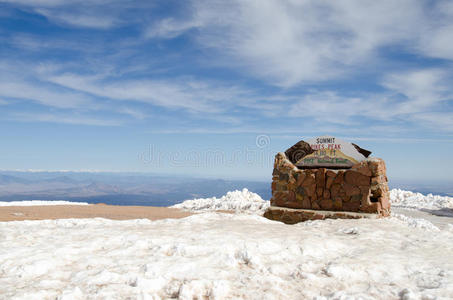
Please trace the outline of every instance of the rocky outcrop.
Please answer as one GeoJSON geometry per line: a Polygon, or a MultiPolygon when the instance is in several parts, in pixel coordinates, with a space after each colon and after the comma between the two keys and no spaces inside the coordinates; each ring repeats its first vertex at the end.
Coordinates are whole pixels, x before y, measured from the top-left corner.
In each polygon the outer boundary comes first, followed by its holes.
{"type": "Polygon", "coordinates": [[[323,168],[307,169],[298,169],[287,157],[285,153],[279,152],[275,158],[273,174],[271,206],[298,209],[333,211],[341,211],[376,214],[380,216],[388,216],[390,212],[389,193],[384,160],[376,158],[369,158],[352,166],[352,168],[335,170],[323,168]]]}

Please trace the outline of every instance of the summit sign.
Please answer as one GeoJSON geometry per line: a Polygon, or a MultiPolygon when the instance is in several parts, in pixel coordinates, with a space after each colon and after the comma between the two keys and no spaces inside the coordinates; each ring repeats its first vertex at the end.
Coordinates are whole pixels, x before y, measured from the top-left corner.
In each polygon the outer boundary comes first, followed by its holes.
{"type": "Polygon", "coordinates": [[[368,158],[371,152],[361,148],[353,143],[347,142],[333,136],[326,135],[306,140],[301,140],[283,152],[278,152],[275,157],[271,188],[272,192],[271,205],[266,211],[264,215],[268,219],[281,221],[287,224],[293,224],[309,220],[323,220],[329,218],[355,218],[367,218],[386,217],[390,215],[390,199],[385,162],[379,158],[368,158]]]}
{"type": "Polygon", "coordinates": [[[305,141],[309,144],[313,152],[301,158],[295,162],[295,165],[300,168],[319,168],[321,167],[335,169],[339,169],[350,168],[354,165],[364,160],[369,156],[371,152],[367,151],[352,143],[347,142],[332,136],[322,136],[305,141]]]}

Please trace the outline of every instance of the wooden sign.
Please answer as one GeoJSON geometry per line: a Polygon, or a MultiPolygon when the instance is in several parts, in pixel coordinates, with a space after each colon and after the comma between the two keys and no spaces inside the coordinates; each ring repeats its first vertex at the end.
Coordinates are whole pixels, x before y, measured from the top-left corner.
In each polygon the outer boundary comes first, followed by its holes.
{"type": "Polygon", "coordinates": [[[316,138],[310,139],[306,141],[311,147],[314,152],[298,160],[295,164],[297,167],[304,168],[318,168],[320,167],[337,169],[344,168],[350,168],[355,164],[366,159],[371,152],[363,149],[354,144],[342,140],[332,136],[322,136],[316,138]]]}

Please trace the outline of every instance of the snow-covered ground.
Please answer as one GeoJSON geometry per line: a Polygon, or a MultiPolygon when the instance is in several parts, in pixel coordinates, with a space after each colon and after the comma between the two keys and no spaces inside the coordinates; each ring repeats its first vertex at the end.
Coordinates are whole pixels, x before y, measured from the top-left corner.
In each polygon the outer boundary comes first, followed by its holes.
{"type": "MultiPolygon", "coordinates": [[[[117,221],[102,219],[82,219],[0,222],[0,299],[153,299],[170,298],[191,299],[196,298],[231,299],[451,299],[453,294],[453,226],[449,223],[440,227],[423,218],[415,218],[399,213],[384,219],[338,220],[312,221],[289,226],[258,216],[269,205],[256,194],[244,190],[231,192],[221,198],[196,199],[184,202],[180,207],[203,212],[183,219],[117,221]],[[208,210],[234,210],[242,213],[224,214],[208,210]]],[[[412,207],[422,209],[426,207],[447,209],[449,201],[428,195],[412,207]],[[428,204],[429,199],[437,203],[428,204]]],[[[400,203],[417,203],[412,192],[392,192],[392,205],[396,206],[400,203]]]]}
{"type": "Polygon", "coordinates": [[[0,206],[37,206],[58,205],[89,205],[88,203],[82,202],[74,202],[59,200],[48,201],[42,200],[26,200],[22,201],[1,202],[0,201],[0,206]]]}
{"type": "Polygon", "coordinates": [[[453,294],[453,230],[433,230],[427,227],[420,227],[396,218],[369,220],[332,220],[308,222],[292,225],[286,225],[254,215],[230,214],[208,212],[181,219],[154,221],[143,220],[115,221],[103,219],[79,219],[9,222],[0,223],[0,299],[154,299],[176,297],[183,299],[225,299],[247,298],[252,299],[436,299],[450,299],[453,294]]]}
{"type": "Polygon", "coordinates": [[[238,213],[259,214],[263,214],[265,210],[270,206],[269,201],[264,200],[257,194],[249,191],[245,188],[241,191],[237,190],[228,192],[228,193],[220,198],[213,197],[211,198],[203,198],[187,200],[171,207],[192,211],[194,212],[201,211],[205,211],[228,210],[235,211],[238,213]]]}

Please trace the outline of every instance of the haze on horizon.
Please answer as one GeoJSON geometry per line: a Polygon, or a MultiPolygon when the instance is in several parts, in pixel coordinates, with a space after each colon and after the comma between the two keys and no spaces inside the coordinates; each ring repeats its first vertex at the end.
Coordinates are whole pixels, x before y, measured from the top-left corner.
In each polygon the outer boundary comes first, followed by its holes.
{"type": "Polygon", "coordinates": [[[328,134],[354,142],[387,162],[389,179],[443,181],[452,182],[453,158],[453,5],[452,1],[283,1],[279,0],[259,1],[132,1],[28,0],[0,1],[0,169],[5,170],[69,170],[126,171],[237,179],[270,180],[274,155],[302,139],[328,134]]]}

